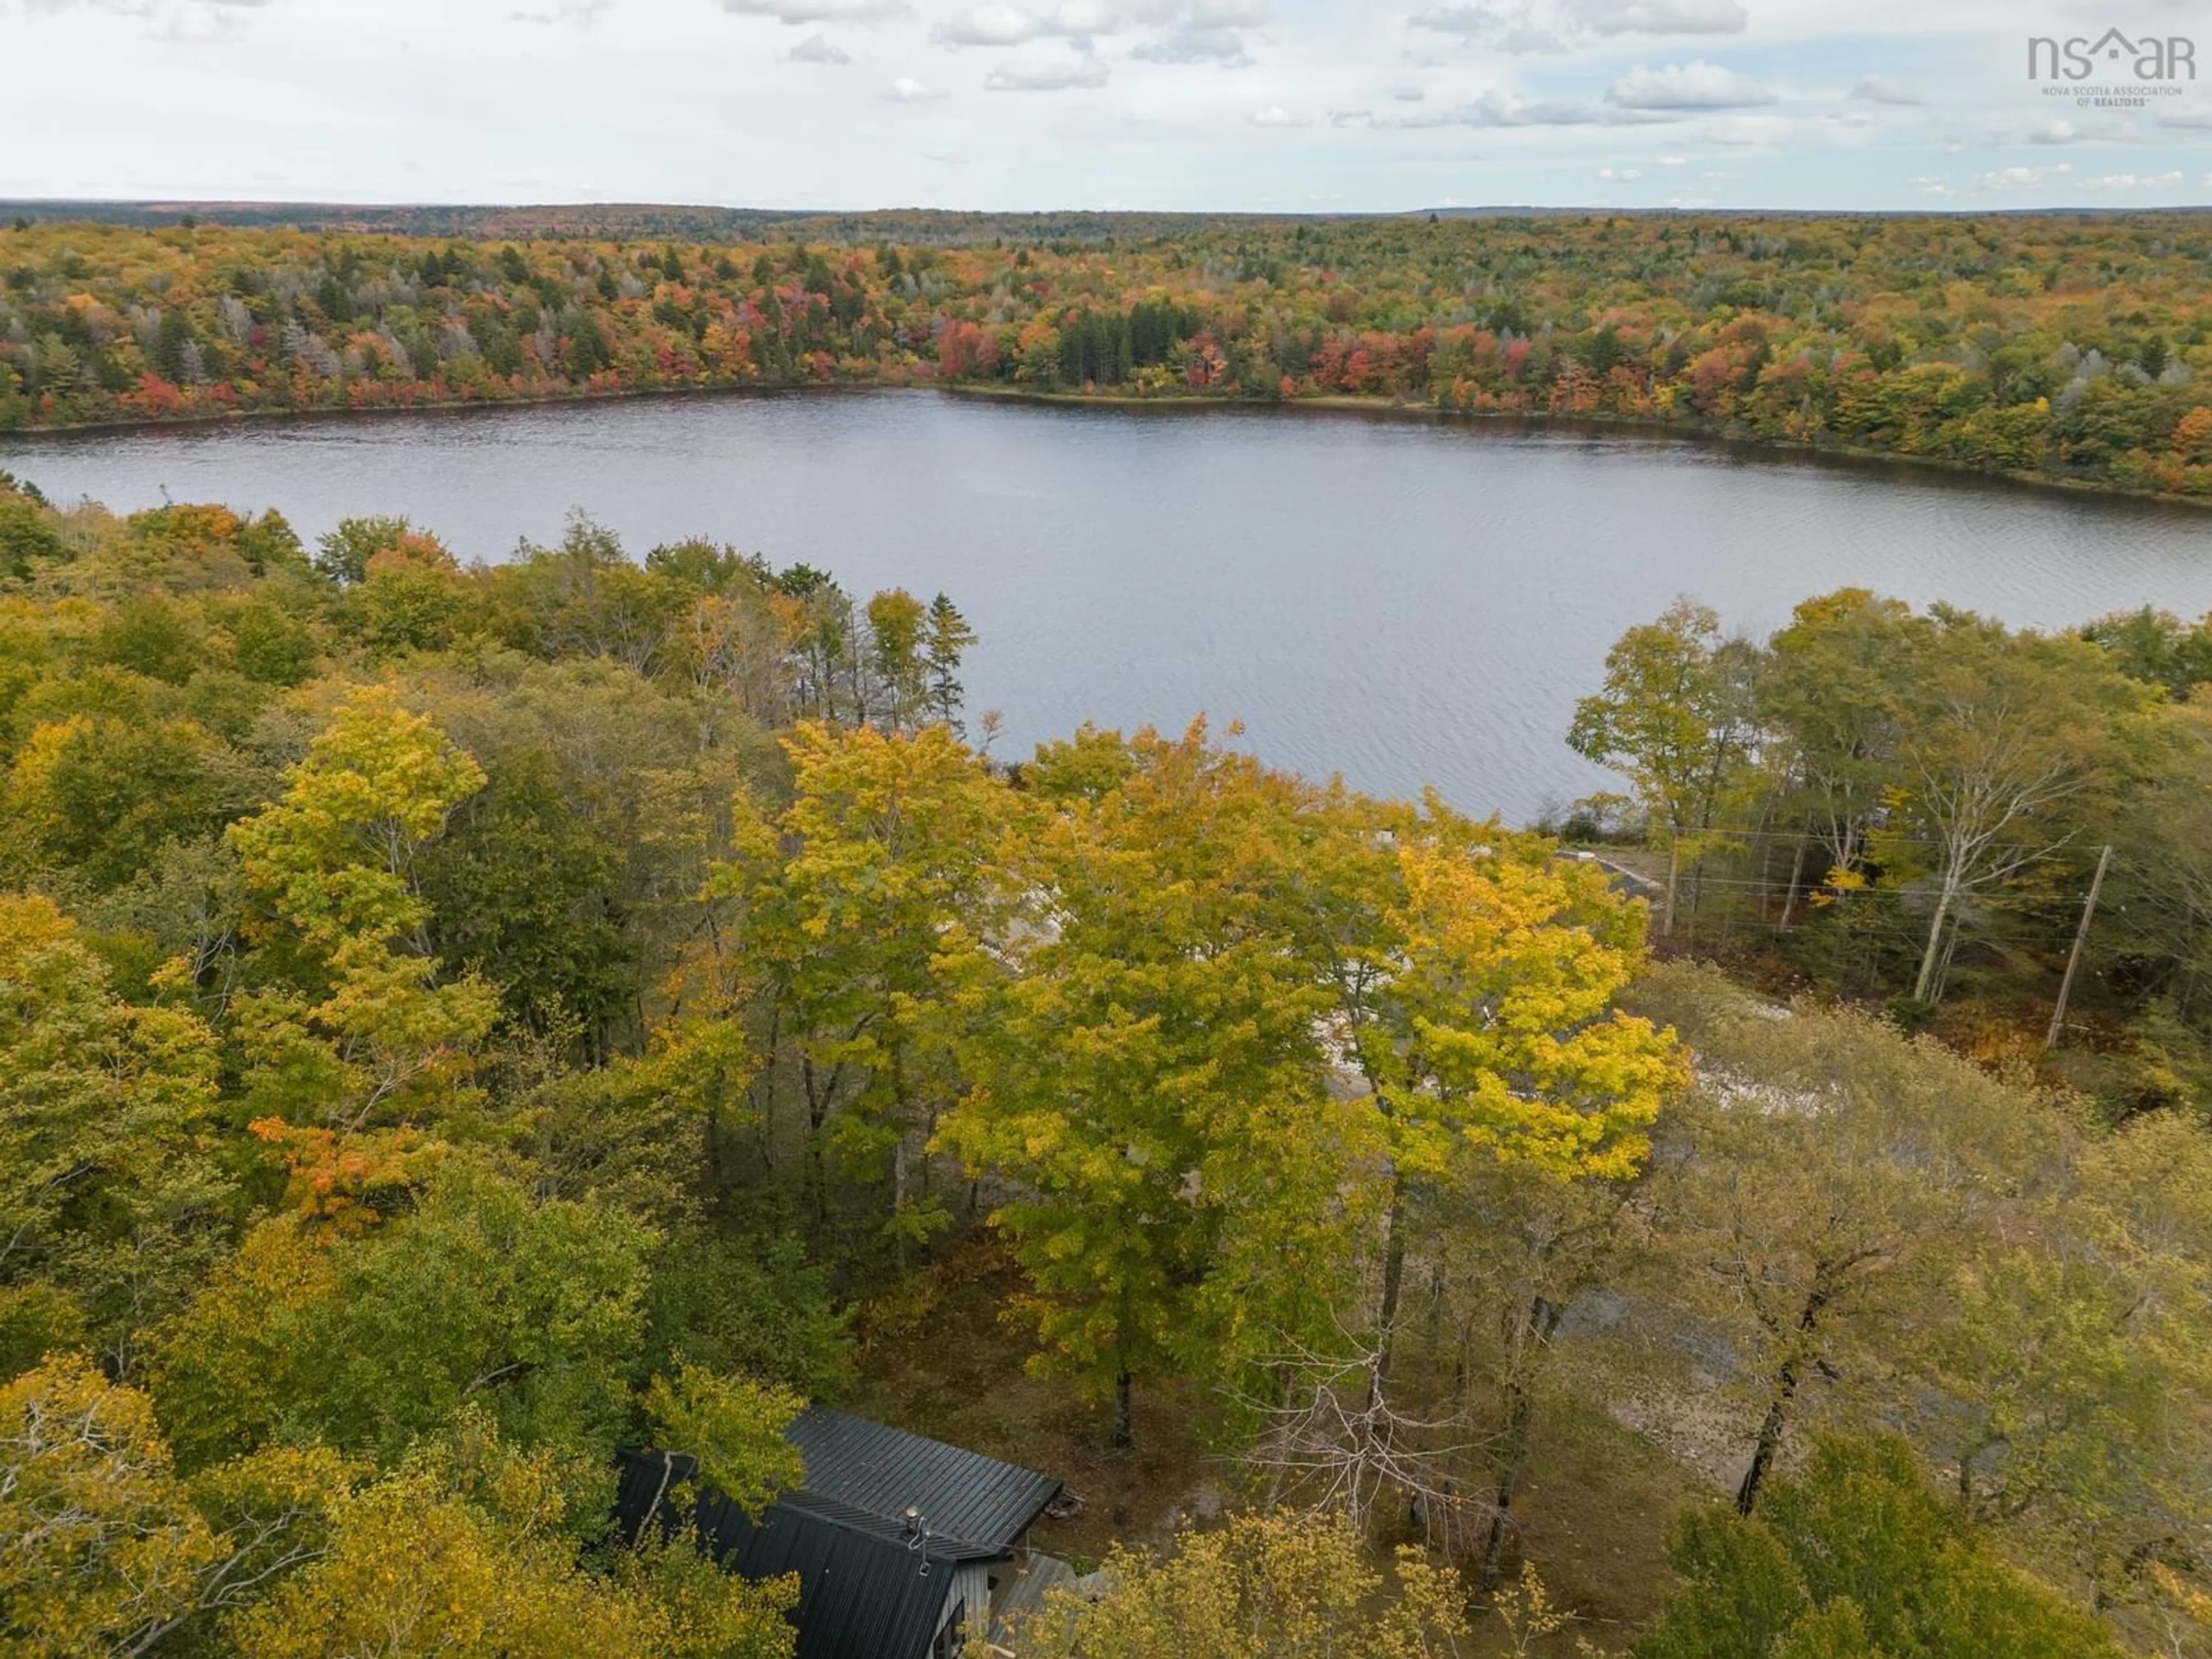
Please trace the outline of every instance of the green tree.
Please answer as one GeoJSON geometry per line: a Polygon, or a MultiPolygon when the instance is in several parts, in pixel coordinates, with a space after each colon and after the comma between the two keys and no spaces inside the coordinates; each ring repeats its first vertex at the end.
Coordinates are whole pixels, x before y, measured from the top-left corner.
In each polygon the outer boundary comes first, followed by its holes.
{"type": "Polygon", "coordinates": [[[1868,834],[1881,820],[1893,784],[1907,697],[1921,659],[1916,653],[1928,627],[1901,602],[1877,598],[1863,589],[1844,589],[1796,605],[1790,624],[1771,638],[1755,678],[1757,708],[1773,749],[1761,762],[1779,783],[1785,809],[1802,826],[1781,923],[1786,930],[1803,884],[1806,842],[1819,848],[1824,862],[1811,872],[1815,881],[1857,865],[1864,856],[1868,834]]]}
{"type": "Polygon", "coordinates": [[[347,587],[365,580],[370,562],[379,553],[398,545],[415,532],[410,522],[404,517],[356,517],[341,520],[336,528],[319,538],[312,562],[313,568],[331,580],[347,587]]]}
{"type": "Polygon", "coordinates": [[[1668,857],[1668,870],[1661,924],[1662,934],[1674,932],[1683,861],[1703,858],[1727,809],[1746,786],[1755,743],[1749,691],[1753,652],[1743,641],[1723,639],[1717,613],[1684,599],[1669,608],[1656,623],[1630,629],[1607,655],[1605,689],[1579,702],[1567,740],[1578,754],[1626,772],[1668,857]]]}
{"type": "Polygon", "coordinates": [[[17,752],[0,816],[16,840],[12,859],[25,875],[39,868],[71,871],[96,889],[113,890],[156,863],[166,843],[194,840],[221,827],[235,787],[236,768],[222,743],[196,720],[186,718],[124,718],[100,713],[78,712],[34,726],[17,752]]]}
{"type": "Polygon", "coordinates": [[[457,804],[443,833],[424,847],[415,865],[420,890],[430,906],[429,943],[439,959],[467,963],[499,988],[507,1015],[534,1033],[549,1035],[571,1018],[580,1024],[591,1055],[608,1055],[635,995],[634,945],[618,924],[613,895],[621,873],[623,854],[581,811],[555,757],[539,748],[487,758],[485,787],[457,804]]]}
{"type": "Polygon", "coordinates": [[[939,1117],[959,1094],[943,1024],[957,962],[973,953],[1005,898],[993,860],[1012,805],[1010,793],[943,726],[891,736],[866,727],[844,730],[804,723],[783,742],[793,770],[793,803],[773,822],[742,803],[734,856],[715,870],[708,890],[732,905],[729,925],[761,978],[770,1010],[772,1061],[787,1051],[798,1071],[817,1224],[827,1217],[830,1155],[848,1169],[872,1172],[889,1165],[894,1234],[922,1237],[944,1223],[940,1200],[930,1190],[927,1147],[939,1117]]]}
{"type": "Polygon", "coordinates": [[[1735,1397],[1754,1420],[1736,1504],[1751,1514],[1796,1422],[1815,1409],[1872,1411],[1871,1390],[1922,1341],[1964,1258],[2008,1224],[2027,1224],[2029,1176],[2063,1169],[2067,1144],[2063,1119],[1929,1040],[1911,1040],[1857,1013],[1766,1008],[1706,970],[1669,969],[1649,977],[1630,1002],[1671,1019],[1702,1061],[1698,1082],[1677,1107],[1674,1128],[1683,1151],[1655,1172],[1651,1199],[1670,1218],[1642,1266],[1658,1285],[1722,1321],[1744,1354],[1735,1397]]]}
{"type": "Polygon", "coordinates": [[[628,1376],[642,1334],[651,1229],[604,1204],[537,1199],[524,1183],[467,1153],[439,1155],[406,1212],[334,1237],[308,1218],[284,1214],[262,1223],[163,1337],[155,1389],[179,1452],[191,1468],[252,1449],[280,1435],[306,1432],[392,1466],[468,1405],[481,1406],[518,1445],[612,1449],[629,1413],[628,1376]]]}
{"type": "Polygon", "coordinates": [[[1821,1441],[1802,1476],[1779,1480],[1758,1521],[1705,1513],[1686,1519],[1674,1544],[1674,1564],[1684,1583],[1632,1651],[1635,1659],[1799,1659],[1862,1655],[1871,1659],[2118,1659],[2122,1650],[2093,1617],[2008,1565],[1929,1491],[1908,1446],[1895,1438],[1821,1441]]]}
{"type": "MultiPolygon", "coordinates": [[[[1890,822],[1895,836],[1920,838],[1918,864],[1928,870],[1932,888],[1927,932],[1911,994],[1917,1001],[1932,1001],[1945,951],[1945,931],[1965,897],[2008,880],[2055,854],[2079,833],[2068,811],[2107,782],[2123,759],[2120,736],[2148,701],[2146,691],[2118,673],[2102,653],[2081,640],[2010,633],[1997,623],[1938,606],[1925,669],[1899,744],[1899,794],[1890,822]]],[[[1911,866],[1912,847],[1888,842],[1893,861],[1911,866]]]]}
{"type": "Polygon", "coordinates": [[[924,663],[927,706],[933,717],[961,732],[960,714],[965,690],[957,677],[964,654],[977,642],[977,635],[948,597],[941,592],[932,599],[927,615],[924,663]]]}
{"type": "Polygon", "coordinates": [[[920,601],[901,588],[878,592],[866,606],[873,659],[871,665],[886,698],[882,717],[893,731],[905,730],[920,722],[926,711],[925,680],[928,666],[923,654],[928,614],[920,601]]]}
{"type": "Polygon", "coordinates": [[[349,610],[370,651],[380,656],[445,649],[454,643],[480,602],[446,550],[431,538],[410,531],[369,557],[362,576],[349,586],[349,610]]]}
{"type": "Polygon", "coordinates": [[[804,1474],[800,1454],[785,1437],[785,1430],[805,1403],[792,1391],[685,1364],[672,1377],[656,1376],[644,1395],[643,1407],[663,1449],[688,1454],[696,1460],[699,1478],[757,1519],[781,1492],[799,1484],[804,1474]]]}

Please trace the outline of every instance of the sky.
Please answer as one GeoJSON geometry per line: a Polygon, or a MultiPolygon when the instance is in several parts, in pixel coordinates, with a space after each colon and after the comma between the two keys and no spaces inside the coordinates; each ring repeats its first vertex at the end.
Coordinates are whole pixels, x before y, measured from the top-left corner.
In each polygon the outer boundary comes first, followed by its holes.
{"type": "Polygon", "coordinates": [[[1334,213],[1481,205],[1932,210],[2212,204],[2212,0],[1443,0],[1416,5],[1358,0],[0,0],[0,197],[475,203],[632,201],[820,210],[915,207],[1334,213]],[[2029,75],[2030,38],[2092,40],[2118,28],[2129,43],[2180,41],[2197,67],[2094,59],[2087,80],[2029,75]]]}

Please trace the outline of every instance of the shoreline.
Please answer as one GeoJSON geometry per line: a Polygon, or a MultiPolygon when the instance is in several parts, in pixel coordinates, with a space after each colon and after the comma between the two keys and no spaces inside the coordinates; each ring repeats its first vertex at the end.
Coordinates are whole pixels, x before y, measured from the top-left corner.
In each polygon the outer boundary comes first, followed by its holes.
{"type": "Polygon", "coordinates": [[[1996,471],[1950,459],[1850,445],[1758,438],[1717,428],[1599,414],[1562,414],[1547,410],[1463,410],[1388,398],[1337,394],[1270,400],[1215,393],[1170,398],[1135,398],[1102,392],[1036,392],[1012,387],[951,385],[917,388],[975,399],[1126,410],[1236,409],[1287,412],[1322,412],[1424,421],[1440,425],[1505,426],[1529,432],[1551,431],[1595,436],[1630,436],[1722,449],[1740,459],[1911,468],[1995,486],[2206,512],[2212,511],[2212,498],[2140,489],[2096,480],[2033,471],[1996,471]]]}
{"type": "Polygon", "coordinates": [[[1996,471],[1950,459],[1850,445],[1753,437],[1713,427],[1599,414],[1562,414],[1547,410],[1462,410],[1387,397],[1329,394],[1307,398],[1261,398],[1214,392],[1146,398],[1106,392],[1038,391],[1016,386],[963,383],[867,380],[770,385],[755,383],[619,388],[486,399],[457,398],[364,407],[238,410],[171,417],[150,416],[21,427],[0,434],[0,450],[14,440],[61,441],[153,432],[216,430],[248,423],[316,422],[421,415],[462,415],[655,398],[754,398],[919,392],[975,401],[1163,415],[1242,410],[1271,413],[1317,413],[1600,436],[1624,435],[1720,449],[1740,459],[1908,468],[1996,487],[2211,513],[2212,499],[2036,471],[1996,471]]]}

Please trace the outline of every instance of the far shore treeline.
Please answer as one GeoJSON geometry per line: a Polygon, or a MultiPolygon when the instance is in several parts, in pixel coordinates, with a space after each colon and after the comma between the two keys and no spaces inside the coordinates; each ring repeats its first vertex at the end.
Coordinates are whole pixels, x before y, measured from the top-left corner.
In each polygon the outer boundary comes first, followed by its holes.
{"type": "Polygon", "coordinates": [[[439,222],[506,235],[419,237],[370,231],[56,222],[21,214],[0,236],[0,431],[276,412],[416,407],[710,387],[911,383],[1129,398],[1358,399],[1446,411],[1656,422],[1771,443],[1829,447],[2137,492],[2212,498],[2212,216],[2185,214],[1861,217],[1714,215],[1300,220],[1090,220],[1026,238],[993,221],[947,244],[945,225],[909,214],[790,222],[607,209],[604,217],[454,213],[439,222]],[[711,231],[776,240],[669,240],[711,231]]]}

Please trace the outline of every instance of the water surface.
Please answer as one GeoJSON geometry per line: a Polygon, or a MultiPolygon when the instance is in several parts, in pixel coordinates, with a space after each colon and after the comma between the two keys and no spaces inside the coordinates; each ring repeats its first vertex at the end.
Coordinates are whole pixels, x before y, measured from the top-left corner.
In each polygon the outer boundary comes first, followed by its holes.
{"type": "Polygon", "coordinates": [[[1849,584],[2053,628],[2146,601],[2193,617],[2212,609],[2212,514],[2002,486],[1899,466],[1840,466],[1671,441],[1287,410],[1134,410],[965,400],[920,392],[673,398],[0,441],[0,461],[61,500],[88,495],[121,510],[186,499],[280,508],[310,540],[347,514],[402,514],[437,532],[464,559],[506,557],[520,538],[554,540],[573,507],[617,529],[634,552],[692,534],[829,568],[860,595],[886,585],[951,593],[982,635],[965,674],[971,710],[1001,710],[1007,757],[1089,718],[1108,725],[1241,720],[1257,750],[1275,763],[1395,793],[1434,782],[1461,806],[1516,817],[1615,781],[1566,750],[1561,734],[1620,631],[1688,592],[1747,629],[1771,629],[1801,597],[1849,584]]]}

